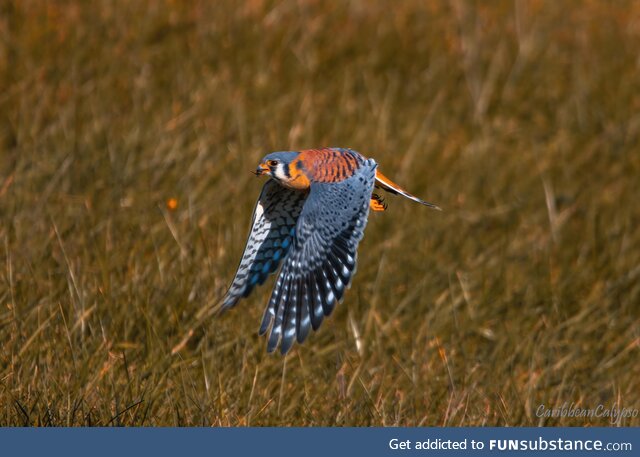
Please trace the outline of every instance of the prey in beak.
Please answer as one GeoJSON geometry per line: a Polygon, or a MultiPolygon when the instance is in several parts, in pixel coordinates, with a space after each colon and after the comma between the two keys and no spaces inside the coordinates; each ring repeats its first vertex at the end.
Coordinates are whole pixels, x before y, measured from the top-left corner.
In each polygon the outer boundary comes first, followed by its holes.
{"type": "Polygon", "coordinates": [[[254,172],[253,170],[252,173],[256,175],[256,176],[260,176],[270,171],[270,169],[265,163],[261,163],[254,172]]]}

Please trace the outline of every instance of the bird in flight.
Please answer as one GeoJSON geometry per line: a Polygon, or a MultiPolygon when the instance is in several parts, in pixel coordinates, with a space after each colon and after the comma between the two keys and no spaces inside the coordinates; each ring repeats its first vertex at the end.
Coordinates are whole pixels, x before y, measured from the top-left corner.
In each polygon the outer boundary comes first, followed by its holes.
{"type": "Polygon", "coordinates": [[[265,156],[254,173],[258,176],[266,175],[270,178],[263,187],[254,210],[251,229],[241,261],[232,283],[222,302],[221,311],[235,306],[240,299],[248,296],[256,286],[261,284],[282,265],[262,320],[258,334],[263,335],[270,329],[266,351],[272,352],[280,345],[281,354],[286,354],[296,339],[300,344],[306,339],[311,328],[317,330],[325,317],[330,315],[336,304],[341,301],[355,271],[358,245],[363,236],[369,211],[385,211],[387,206],[383,199],[373,192],[375,187],[403,196],[421,204],[439,210],[437,206],[415,197],[377,171],[377,162],[351,149],[334,148],[283,152],[275,152],[265,156]]]}

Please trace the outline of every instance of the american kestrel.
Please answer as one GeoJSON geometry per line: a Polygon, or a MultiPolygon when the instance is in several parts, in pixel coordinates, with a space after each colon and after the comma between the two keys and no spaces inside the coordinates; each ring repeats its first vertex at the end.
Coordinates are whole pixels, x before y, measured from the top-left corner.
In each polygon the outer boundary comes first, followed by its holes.
{"type": "Polygon", "coordinates": [[[330,315],[337,302],[341,301],[355,271],[358,245],[363,236],[370,208],[375,211],[385,211],[386,205],[381,197],[372,193],[375,186],[435,209],[439,208],[412,195],[380,173],[374,160],[366,158],[354,150],[339,148],[325,148],[285,152],[275,152],[265,156],[255,172],[257,176],[266,175],[270,178],[264,185],[254,210],[251,229],[239,267],[221,306],[222,311],[235,306],[240,299],[249,295],[256,285],[260,285],[283,264],[264,314],[258,334],[263,335],[271,327],[266,350],[271,353],[280,343],[280,350],[283,355],[289,351],[295,339],[301,344],[308,336],[310,328],[317,330],[325,317],[330,315]]]}

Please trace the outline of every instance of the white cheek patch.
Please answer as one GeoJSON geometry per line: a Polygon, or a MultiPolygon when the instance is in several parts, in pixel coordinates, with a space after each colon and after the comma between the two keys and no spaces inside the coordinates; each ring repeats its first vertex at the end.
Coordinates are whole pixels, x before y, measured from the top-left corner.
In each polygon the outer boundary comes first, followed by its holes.
{"type": "Polygon", "coordinates": [[[280,181],[285,182],[289,181],[289,177],[286,174],[284,170],[284,166],[286,166],[282,163],[278,163],[278,164],[273,172],[274,177],[280,181]]]}

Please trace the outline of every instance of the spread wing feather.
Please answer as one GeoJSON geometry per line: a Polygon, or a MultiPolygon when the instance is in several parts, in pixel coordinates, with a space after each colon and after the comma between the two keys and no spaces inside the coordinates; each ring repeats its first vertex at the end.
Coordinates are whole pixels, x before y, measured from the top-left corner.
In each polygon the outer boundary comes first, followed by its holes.
{"type": "Polygon", "coordinates": [[[295,226],[307,197],[307,193],[286,188],[269,179],[264,185],[255,207],[250,232],[241,261],[233,281],[223,301],[222,310],[230,308],[236,305],[240,298],[247,297],[256,286],[263,284],[267,277],[278,269],[280,263],[286,256],[293,241],[295,226]]]}
{"type": "Polygon", "coordinates": [[[370,159],[363,162],[351,177],[336,183],[312,183],[310,191],[296,225],[292,248],[287,254],[263,318],[259,334],[265,334],[271,325],[267,348],[270,353],[280,344],[281,353],[286,354],[296,339],[300,344],[307,337],[310,328],[317,330],[325,316],[329,316],[349,285],[356,268],[357,248],[363,236],[368,216],[371,195],[375,181],[376,162],[370,159]]]}

